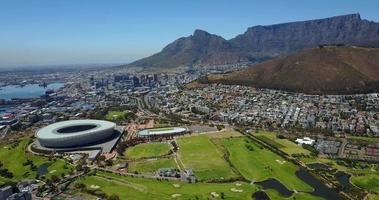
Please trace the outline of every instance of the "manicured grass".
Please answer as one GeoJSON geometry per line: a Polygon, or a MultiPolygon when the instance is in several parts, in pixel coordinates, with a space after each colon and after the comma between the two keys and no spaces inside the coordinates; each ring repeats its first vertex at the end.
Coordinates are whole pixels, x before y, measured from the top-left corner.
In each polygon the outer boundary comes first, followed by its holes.
{"type": "Polygon", "coordinates": [[[260,146],[251,140],[245,137],[240,138],[224,139],[223,143],[225,147],[229,153],[229,159],[245,178],[254,181],[262,181],[269,178],[275,178],[283,184],[290,190],[305,191],[311,191],[314,189],[296,177],[295,173],[298,169],[298,167],[292,163],[286,161],[280,156],[260,146]]]}
{"type": "Polygon", "coordinates": [[[373,173],[371,174],[366,174],[362,176],[355,176],[351,177],[351,182],[355,185],[364,189],[366,189],[371,192],[379,192],[379,174],[377,173],[373,173]]]}
{"type": "Polygon", "coordinates": [[[135,146],[126,149],[125,153],[123,154],[125,155],[127,159],[137,159],[146,158],[157,157],[165,155],[169,153],[171,147],[170,144],[164,143],[155,142],[153,143],[149,143],[139,144],[135,146]]]}
{"type": "Polygon", "coordinates": [[[377,143],[379,142],[379,138],[377,137],[369,137],[357,136],[353,136],[349,135],[348,138],[349,139],[351,139],[361,141],[365,141],[371,143],[377,143]]]}
{"type": "Polygon", "coordinates": [[[283,139],[277,138],[275,132],[261,131],[257,133],[252,134],[254,135],[261,140],[271,145],[276,147],[289,155],[296,154],[300,154],[309,155],[310,153],[311,152],[307,150],[293,142],[287,139],[283,139]]]}
{"type": "MultiPolygon", "coordinates": [[[[44,177],[49,178],[53,175],[59,176],[63,173],[69,173],[73,168],[72,166],[67,164],[62,160],[50,161],[45,157],[36,156],[32,154],[25,152],[28,144],[28,139],[22,139],[17,143],[6,145],[0,147],[0,161],[4,164],[3,168],[5,168],[12,172],[14,176],[11,180],[21,180],[29,178],[35,178],[37,174],[37,171],[32,171],[30,165],[26,166],[23,165],[28,159],[33,161],[34,165],[38,167],[43,164],[47,164],[50,166],[47,168],[48,172],[44,177]]],[[[0,177],[4,181],[7,179],[0,177]]]]}
{"type": "Polygon", "coordinates": [[[370,194],[367,196],[367,200],[378,200],[379,199],[379,195],[375,194],[370,194]]]}
{"type": "Polygon", "coordinates": [[[323,198],[311,195],[312,194],[302,192],[296,193],[295,193],[291,196],[286,198],[281,195],[280,194],[280,193],[273,189],[269,189],[265,191],[271,199],[275,200],[284,199],[289,199],[293,200],[297,199],[302,200],[323,200],[323,198]]]}
{"type": "Polygon", "coordinates": [[[226,131],[213,133],[208,134],[209,137],[214,138],[226,138],[235,137],[239,137],[243,136],[242,134],[236,131],[232,130],[230,130],[226,131]]]}
{"type": "Polygon", "coordinates": [[[177,168],[175,161],[171,158],[161,158],[163,159],[153,160],[146,160],[140,161],[130,162],[128,167],[128,171],[132,173],[136,172],[141,173],[153,173],[157,171],[158,169],[163,168],[177,168]]]}
{"type": "Polygon", "coordinates": [[[109,111],[105,117],[105,119],[111,121],[115,121],[124,120],[125,118],[125,112],[121,111],[109,111]]]}
{"type": "MultiPolygon", "coordinates": [[[[256,185],[251,185],[247,183],[204,183],[198,183],[192,184],[176,181],[160,181],[153,179],[147,179],[127,177],[103,172],[98,172],[97,175],[89,176],[78,181],[86,185],[88,189],[99,186],[97,187],[108,195],[117,194],[122,199],[142,200],[149,199],[213,199],[211,193],[214,192],[220,195],[224,193],[225,199],[242,199],[250,200],[252,195],[257,189],[256,185]],[[234,187],[234,193],[232,190],[234,187]]],[[[220,200],[220,197],[216,198],[220,200]]]]}
{"type": "Polygon", "coordinates": [[[227,179],[232,178],[237,176],[232,170],[228,163],[223,159],[223,153],[212,143],[207,135],[196,135],[198,136],[185,137],[178,139],[179,151],[180,158],[184,165],[185,169],[191,168],[194,172],[198,179],[202,180],[217,179],[227,179]]]}
{"type": "Polygon", "coordinates": [[[148,129],[149,132],[152,133],[163,131],[170,131],[175,129],[171,127],[164,127],[160,128],[148,129]]]}

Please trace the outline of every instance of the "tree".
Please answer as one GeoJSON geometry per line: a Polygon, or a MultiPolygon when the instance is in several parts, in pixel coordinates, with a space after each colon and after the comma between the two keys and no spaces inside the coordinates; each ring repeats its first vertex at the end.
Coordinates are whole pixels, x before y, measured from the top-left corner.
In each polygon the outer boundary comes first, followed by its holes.
{"type": "Polygon", "coordinates": [[[113,161],[109,159],[110,160],[106,160],[105,163],[107,166],[112,166],[113,165],[113,161]]]}
{"type": "Polygon", "coordinates": [[[55,183],[59,182],[60,180],[60,178],[56,175],[52,175],[51,178],[51,180],[55,183]]]}
{"type": "Polygon", "coordinates": [[[86,185],[82,183],[75,183],[74,187],[79,190],[82,191],[84,191],[86,189],[86,185]]]}
{"type": "Polygon", "coordinates": [[[221,192],[220,195],[221,199],[225,199],[225,195],[224,192],[221,192]]]}
{"type": "Polygon", "coordinates": [[[78,163],[75,168],[76,168],[77,171],[82,171],[83,169],[83,165],[80,163],[78,163]]]}
{"type": "Polygon", "coordinates": [[[120,200],[119,196],[115,194],[110,195],[107,199],[110,200],[120,200]]]}
{"type": "Polygon", "coordinates": [[[101,155],[97,157],[97,161],[100,162],[105,161],[106,157],[103,155],[101,155]]]}

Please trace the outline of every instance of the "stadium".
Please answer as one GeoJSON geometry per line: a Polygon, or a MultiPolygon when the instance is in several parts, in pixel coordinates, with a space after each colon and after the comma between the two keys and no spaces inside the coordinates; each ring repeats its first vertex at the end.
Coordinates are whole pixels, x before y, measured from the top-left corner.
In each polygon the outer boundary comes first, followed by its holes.
{"type": "Polygon", "coordinates": [[[86,119],[87,120],[72,120],[54,123],[40,129],[35,134],[37,139],[27,148],[34,153],[46,154],[57,153],[80,153],[89,154],[88,159],[93,160],[101,153],[111,153],[122,136],[125,129],[122,125],[117,127],[115,123],[106,121],[86,119]]]}
{"type": "Polygon", "coordinates": [[[113,135],[116,124],[112,122],[96,120],[70,120],[52,124],[42,128],[37,131],[36,135],[37,139],[42,146],[52,148],[59,148],[78,147],[96,143],[112,136],[113,135]]]}
{"type": "Polygon", "coordinates": [[[147,129],[141,130],[138,134],[139,137],[149,137],[153,136],[155,137],[164,136],[162,137],[184,134],[188,132],[188,129],[181,127],[168,127],[166,128],[161,128],[147,129]]]}

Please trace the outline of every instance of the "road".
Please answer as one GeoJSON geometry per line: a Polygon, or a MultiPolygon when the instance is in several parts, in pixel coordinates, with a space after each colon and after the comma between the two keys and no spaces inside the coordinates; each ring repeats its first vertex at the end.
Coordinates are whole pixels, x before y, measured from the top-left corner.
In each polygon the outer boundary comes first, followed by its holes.
{"type": "Polygon", "coordinates": [[[7,126],[1,130],[0,133],[0,139],[3,139],[7,134],[9,130],[9,126],[7,126]]]}

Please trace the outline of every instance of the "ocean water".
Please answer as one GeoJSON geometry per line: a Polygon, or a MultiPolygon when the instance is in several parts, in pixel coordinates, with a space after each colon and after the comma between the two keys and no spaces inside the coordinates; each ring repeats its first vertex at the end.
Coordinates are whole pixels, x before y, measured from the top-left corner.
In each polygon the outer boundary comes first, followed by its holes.
{"type": "Polygon", "coordinates": [[[9,100],[13,98],[31,98],[38,97],[45,94],[46,91],[51,89],[55,91],[56,90],[64,86],[64,83],[54,83],[47,85],[47,87],[42,87],[37,84],[29,84],[22,87],[18,85],[9,85],[4,87],[0,87],[0,99],[4,99],[9,100]]]}

